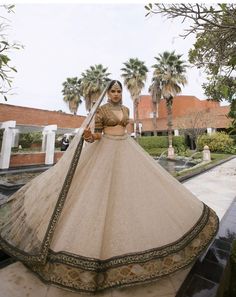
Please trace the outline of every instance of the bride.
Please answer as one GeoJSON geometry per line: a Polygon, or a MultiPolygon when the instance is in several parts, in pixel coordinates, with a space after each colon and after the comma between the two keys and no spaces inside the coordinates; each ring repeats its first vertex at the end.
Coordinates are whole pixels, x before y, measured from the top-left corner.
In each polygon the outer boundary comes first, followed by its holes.
{"type": "Polygon", "coordinates": [[[53,285],[76,292],[93,293],[101,292],[106,289],[131,286],[161,279],[193,263],[212,241],[218,229],[218,219],[214,211],[198,199],[150,157],[126,132],[126,127],[129,121],[129,109],[122,105],[122,84],[116,80],[110,82],[107,92],[109,102],[99,107],[96,113],[94,134],[89,129],[85,129],[83,136],[88,145],[83,149],[78,163],[78,156],[82,143],[77,135],[61,159],[57,164],[28,183],[11,197],[11,200],[0,209],[0,246],[7,253],[22,262],[44,282],[53,285]]]}

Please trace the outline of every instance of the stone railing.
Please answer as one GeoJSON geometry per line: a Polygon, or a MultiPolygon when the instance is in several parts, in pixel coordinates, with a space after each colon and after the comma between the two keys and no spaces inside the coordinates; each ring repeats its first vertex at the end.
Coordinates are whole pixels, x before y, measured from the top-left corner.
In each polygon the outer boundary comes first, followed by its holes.
{"type": "Polygon", "coordinates": [[[16,125],[16,121],[8,121],[0,123],[0,129],[4,129],[2,140],[2,144],[0,150],[0,169],[7,169],[10,167],[12,151],[12,147],[18,147],[19,137],[20,133],[42,132],[42,145],[41,150],[44,154],[44,164],[49,165],[54,164],[55,146],[56,133],[61,134],[67,134],[74,135],[79,129],[62,128],[58,128],[57,125],[39,126],[16,125]]]}

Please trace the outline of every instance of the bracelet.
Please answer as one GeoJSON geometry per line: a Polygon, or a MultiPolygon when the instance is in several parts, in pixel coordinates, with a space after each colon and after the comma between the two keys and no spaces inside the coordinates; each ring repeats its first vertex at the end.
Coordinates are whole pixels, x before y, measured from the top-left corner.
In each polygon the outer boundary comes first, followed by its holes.
{"type": "Polygon", "coordinates": [[[86,138],[84,136],[84,139],[85,141],[90,143],[94,142],[94,138],[92,134],[91,136],[90,136],[86,138]]]}

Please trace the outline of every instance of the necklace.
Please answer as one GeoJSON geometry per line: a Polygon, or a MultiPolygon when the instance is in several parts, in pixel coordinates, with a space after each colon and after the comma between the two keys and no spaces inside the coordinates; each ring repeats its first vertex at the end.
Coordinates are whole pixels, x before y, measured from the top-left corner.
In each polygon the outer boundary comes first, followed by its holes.
{"type": "Polygon", "coordinates": [[[108,102],[110,108],[114,110],[118,110],[118,111],[122,110],[122,105],[120,103],[116,104],[112,103],[113,102],[108,102]]]}

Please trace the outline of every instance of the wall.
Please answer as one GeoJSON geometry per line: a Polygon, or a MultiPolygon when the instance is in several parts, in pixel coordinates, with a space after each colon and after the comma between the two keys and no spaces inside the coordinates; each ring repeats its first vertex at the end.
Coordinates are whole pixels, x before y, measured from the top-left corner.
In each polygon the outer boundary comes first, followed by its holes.
{"type": "MultiPolygon", "coordinates": [[[[222,106],[217,102],[205,100],[200,100],[194,96],[176,96],[173,100],[172,114],[173,116],[173,129],[178,129],[180,121],[194,113],[204,111],[208,113],[210,119],[209,123],[209,127],[216,128],[227,128],[230,123],[230,119],[226,117],[229,111],[229,106],[222,106]]],[[[142,131],[144,132],[153,130],[152,107],[151,95],[143,95],[145,96],[140,96],[140,100],[138,108],[139,110],[139,118],[142,125],[142,131]]],[[[158,109],[157,127],[157,131],[167,130],[167,118],[166,101],[161,99],[158,109]]]]}
{"type": "Polygon", "coordinates": [[[0,122],[12,120],[16,121],[17,124],[34,125],[44,126],[56,124],[59,128],[76,128],[80,127],[82,123],[85,118],[85,116],[74,115],[55,111],[51,111],[33,108],[31,108],[6,104],[0,104],[0,122]]]}
{"type": "MultiPolygon", "coordinates": [[[[11,154],[10,165],[10,167],[15,167],[31,165],[41,165],[45,164],[45,153],[41,152],[35,152],[33,153],[17,153],[11,154]]],[[[54,163],[55,163],[60,159],[63,154],[63,152],[55,152],[54,157],[54,163]]]]}
{"type": "MultiPolygon", "coordinates": [[[[13,105],[5,104],[0,103],[0,122],[8,121],[12,120],[16,121],[16,125],[21,125],[44,126],[56,124],[59,128],[77,128],[81,126],[86,117],[85,116],[73,115],[55,111],[51,111],[39,109],[13,105]]],[[[11,153],[10,167],[44,164],[45,157],[45,153],[39,152],[33,152],[29,153],[11,153]]],[[[56,163],[59,159],[62,156],[63,152],[55,152],[54,157],[54,163],[56,163]]],[[[127,127],[128,133],[133,133],[133,123],[132,119],[127,127]]]]}

